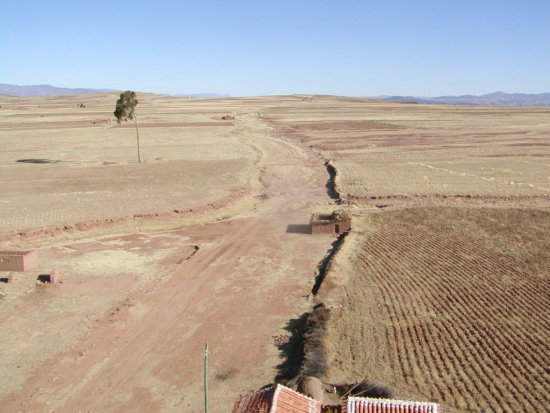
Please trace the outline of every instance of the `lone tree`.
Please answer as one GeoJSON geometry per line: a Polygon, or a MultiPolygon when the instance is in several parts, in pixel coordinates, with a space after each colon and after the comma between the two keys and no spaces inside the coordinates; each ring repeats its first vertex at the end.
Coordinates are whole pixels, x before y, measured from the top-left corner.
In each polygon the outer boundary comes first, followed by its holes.
{"type": "Polygon", "coordinates": [[[133,91],[126,91],[121,93],[119,98],[116,104],[116,108],[114,114],[117,119],[117,123],[119,123],[119,125],[121,121],[134,121],[136,129],[137,139],[138,161],[141,164],[140,148],[140,144],[137,115],[135,111],[135,107],[137,106],[138,102],[136,98],[136,93],[133,91]]]}

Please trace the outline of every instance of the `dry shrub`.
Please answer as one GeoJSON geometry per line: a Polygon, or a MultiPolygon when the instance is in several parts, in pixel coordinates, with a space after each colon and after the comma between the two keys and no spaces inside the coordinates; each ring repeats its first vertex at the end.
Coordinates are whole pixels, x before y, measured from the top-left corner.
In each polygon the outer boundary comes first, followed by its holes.
{"type": "Polygon", "coordinates": [[[371,382],[365,379],[351,384],[347,384],[335,386],[338,393],[341,397],[350,396],[365,397],[389,399],[394,398],[394,392],[392,388],[376,382],[371,382]]]}
{"type": "Polygon", "coordinates": [[[351,219],[351,215],[349,211],[342,209],[338,209],[334,211],[333,211],[329,219],[333,222],[342,222],[351,219]]]}

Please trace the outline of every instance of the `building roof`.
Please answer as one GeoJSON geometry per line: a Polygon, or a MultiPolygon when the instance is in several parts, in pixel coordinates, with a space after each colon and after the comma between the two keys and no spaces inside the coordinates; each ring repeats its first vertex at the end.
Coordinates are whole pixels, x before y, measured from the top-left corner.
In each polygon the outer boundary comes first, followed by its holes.
{"type": "Polygon", "coordinates": [[[321,402],[294,391],[282,385],[278,384],[274,394],[272,407],[269,413],[321,413],[322,402],[321,402]]]}
{"type": "Polygon", "coordinates": [[[345,405],[343,412],[346,413],[439,413],[439,405],[436,403],[404,401],[400,400],[354,397],[349,397],[345,405]]]}
{"type": "Polygon", "coordinates": [[[349,397],[342,406],[334,405],[325,405],[314,399],[306,396],[280,384],[269,387],[240,397],[235,404],[232,413],[330,413],[336,412],[349,413],[439,413],[439,405],[435,403],[404,401],[399,400],[355,397],[349,397]]]}
{"type": "Polygon", "coordinates": [[[232,413],[269,413],[275,390],[275,386],[271,386],[271,387],[260,390],[241,397],[236,402],[232,411],[232,413]]]}
{"type": "Polygon", "coordinates": [[[321,413],[322,404],[321,402],[294,391],[287,387],[277,384],[277,385],[243,396],[235,403],[232,413],[321,413]]]}

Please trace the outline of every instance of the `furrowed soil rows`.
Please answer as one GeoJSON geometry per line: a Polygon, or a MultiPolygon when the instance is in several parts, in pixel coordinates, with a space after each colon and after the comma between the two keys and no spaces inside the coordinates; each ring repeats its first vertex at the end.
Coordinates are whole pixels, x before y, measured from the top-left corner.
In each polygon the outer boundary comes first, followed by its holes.
{"type": "Polygon", "coordinates": [[[536,210],[431,207],[389,211],[371,215],[368,227],[377,228],[366,235],[357,235],[357,256],[350,258],[353,268],[341,309],[334,310],[328,329],[329,367],[328,380],[350,379],[350,373],[382,381],[393,386],[405,397],[427,398],[441,402],[449,411],[544,411],[550,403],[550,372],[548,360],[550,337],[549,315],[550,297],[550,213],[536,210]]]}
{"type": "Polygon", "coordinates": [[[549,107],[521,107],[509,108],[465,107],[430,105],[410,105],[368,100],[347,100],[344,109],[331,98],[315,97],[307,106],[295,104],[282,110],[274,107],[263,110],[263,115],[275,124],[283,134],[310,146],[325,159],[331,160],[338,173],[337,185],[342,198],[361,204],[375,198],[415,196],[420,197],[428,196],[451,197],[455,196],[526,197],[546,198],[550,195],[549,172],[550,147],[547,140],[550,129],[549,107]]]}

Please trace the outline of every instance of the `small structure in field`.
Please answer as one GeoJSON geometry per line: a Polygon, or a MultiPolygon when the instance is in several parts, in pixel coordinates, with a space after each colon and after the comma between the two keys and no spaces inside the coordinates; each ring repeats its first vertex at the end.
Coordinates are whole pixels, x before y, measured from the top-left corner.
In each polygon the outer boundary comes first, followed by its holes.
{"type": "Polygon", "coordinates": [[[334,210],[331,214],[313,214],[311,220],[311,234],[340,234],[351,230],[351,215],[347,210],[334,210]]]}
{"type": "Polygon", "coordinates": [[[9,283],[13,283],[15,279],[15,275],[14,273],[10,273],[7,277],[4,277],[0,278],[0,282],[9,283]]]}
{"type": "Polygon", "coordinates": [[[54,271],[50,273],[46,274],[40,274],[37,279],[39,281],[43,283],[47,283],[51,284],[55,283],[59,281],[59,274],[58,269],[54,269],[54,271]]]}
{"type": "Polygon", "coordinates": [[[0,271],[26,271],[31,268],[36,264],[38,256],[36,251],[0,251],[0,271]]]}

